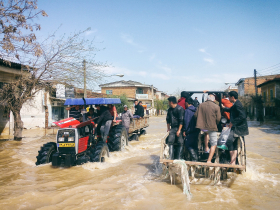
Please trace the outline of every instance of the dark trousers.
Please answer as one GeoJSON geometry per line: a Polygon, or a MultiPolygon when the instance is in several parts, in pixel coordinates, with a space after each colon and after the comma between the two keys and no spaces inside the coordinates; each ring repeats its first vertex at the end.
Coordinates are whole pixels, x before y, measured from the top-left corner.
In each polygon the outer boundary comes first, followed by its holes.
{"type": "Polygon", "coordinates": [[[178,128],[171,128],[170,133],[169,131],[168,143],[169,145],[180,144],[178,145],[183,145],[184,143],[182,132],[182,130],[180,133],[179,138],[176,134],[178,130],[178,128]]]}
{"type": "Polygon", "coordinates": [[[227,140],[226,145],[227,146],[229,151],[232,151],[237,150],[238,138],[240,137],[234,137],[234,129],[231,129],[229,136],[227,140]]]}
{"type": "Polygon", "coordinates": [[[185,138],[185,146],[187,149],[191,149],[198,150],[198,138],[199,132],[192,132],[194,133],[187,134],[185,138]]]}

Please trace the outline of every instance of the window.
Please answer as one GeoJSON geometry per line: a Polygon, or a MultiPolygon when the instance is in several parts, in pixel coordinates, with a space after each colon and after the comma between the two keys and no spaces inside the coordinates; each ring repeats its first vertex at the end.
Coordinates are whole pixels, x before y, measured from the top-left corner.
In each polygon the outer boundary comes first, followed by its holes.
{"type": "Polygon", "coordinates": [[[136,93],[137,94],[143,94],[143,89],[139,88],[137,88],[136,93]]]}
{"type": "Polygon", "coordinates": [[[266,92],[263,92],[263,99],[265,103],[266,101],[266,92]]]}
{"type": "Polygon", "coordinates": [[[108,95],[112,95],[112,90],[106,90],[106,94],[108,95]]]}
{"type": "Polygon", "coordinates": [[[270,89],[270,101],[273,101],[273,89],[270,89]]]}

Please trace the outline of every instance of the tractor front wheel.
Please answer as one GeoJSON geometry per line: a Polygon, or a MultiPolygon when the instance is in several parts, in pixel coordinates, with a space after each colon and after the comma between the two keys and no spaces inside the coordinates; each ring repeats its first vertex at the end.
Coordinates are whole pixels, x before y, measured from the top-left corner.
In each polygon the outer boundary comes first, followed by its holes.
{"type": "Polygon", "coordinates": [[[48,163],[52,162],[52,158],[53,154],[57,151],[57,146],[55,142],[49,142],[45,144],[44,144],[38,152],[38,156],[36,157],[37,159],[36,165],[39,165],[48,163]]]}

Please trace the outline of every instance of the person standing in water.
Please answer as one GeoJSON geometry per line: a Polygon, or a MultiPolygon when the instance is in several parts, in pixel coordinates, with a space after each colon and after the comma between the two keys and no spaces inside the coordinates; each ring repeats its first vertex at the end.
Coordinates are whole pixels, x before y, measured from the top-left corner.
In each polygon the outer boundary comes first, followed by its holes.
{"type": "Polygon", "coordinates": [[[130,123],[133,118],[133,116],[129,110],[128,109],[127,105],[124,105],[124,111],[121,116],[122,124],[126,129],[127,130],[127,134],[129,133],[129,129],[130,123]]]}

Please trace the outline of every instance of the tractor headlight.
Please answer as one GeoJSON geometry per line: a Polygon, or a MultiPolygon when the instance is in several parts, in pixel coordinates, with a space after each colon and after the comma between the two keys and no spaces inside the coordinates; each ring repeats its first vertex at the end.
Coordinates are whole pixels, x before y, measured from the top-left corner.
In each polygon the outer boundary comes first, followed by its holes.
{"type": "Polygon", "coordinates": [[[74,141],[74,137],[68,137],[68,143],[70,141],[74,141]]]}
{"type": "Polygon", "coordinates": [[[59,142],[63,142],[64,141],[64,137],[59,137],[58,140],[59,142]]]}

